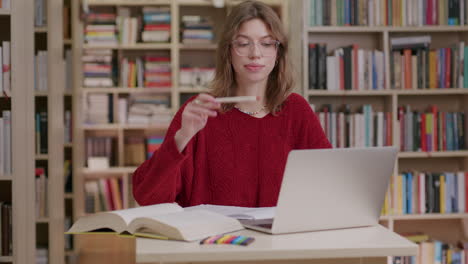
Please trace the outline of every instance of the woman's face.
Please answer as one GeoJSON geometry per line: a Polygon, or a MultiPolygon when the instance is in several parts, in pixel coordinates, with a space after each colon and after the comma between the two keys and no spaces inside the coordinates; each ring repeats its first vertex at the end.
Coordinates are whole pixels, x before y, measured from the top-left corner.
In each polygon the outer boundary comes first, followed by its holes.
{"type": "Polygon", "coordinates": [[[243,23],[232,41],[231,50],[232,64],[235,71],[238,82],[259,82],[267,80],[268,76],[273,69],[276,61],[279,42],[275,39],[273,37],[263,21],[259,19],[253,19],[243,23]]]}

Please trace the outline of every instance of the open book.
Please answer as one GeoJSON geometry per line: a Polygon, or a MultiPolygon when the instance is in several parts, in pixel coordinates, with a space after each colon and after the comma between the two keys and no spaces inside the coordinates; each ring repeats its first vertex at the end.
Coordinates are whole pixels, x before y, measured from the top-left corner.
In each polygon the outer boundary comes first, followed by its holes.
{"type": "Polygon", "coordinates": [[[80,218],[74,223],[72,227],[68,230],[67,234],[76,234],[97,231],[101,231],[104,229],[110,229],[118,233],[129,233],[138,236],[190,241],[202,239],[209,236],[241,230],[244,227],[234,218],[228,217],[222,214],[204,210],[185,210],[177,204],[167,203],[121,210],[98,213],[80,218]]]}

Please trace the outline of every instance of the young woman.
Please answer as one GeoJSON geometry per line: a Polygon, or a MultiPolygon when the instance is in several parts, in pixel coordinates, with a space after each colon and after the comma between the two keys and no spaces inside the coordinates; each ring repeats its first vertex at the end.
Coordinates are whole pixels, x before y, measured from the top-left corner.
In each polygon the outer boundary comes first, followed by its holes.
{"type": "Polygon", "coordinates": [[[330,148],[331,146],[308,102],[301,96],[291,92],[293,83],[288,53],[288,42],[280,20],[274,11],[265,4],[255,1],[246,1],[235,7],[229,15],[217,49],[216,72],[211,94],[201,94],[188,100],[176,114],[170,126],[160,149],[136,170],[133,176],[133,193],[137,202],[142,205],[170,202],[176,202],[185,207],[201,204],[211,204],[253,207],[276,206],[287,156],[290,150],[295,149],[330,148]],[[257,96],[258,101],[221,104],[216,102],[214,98],[227,96],[257,96]]]}

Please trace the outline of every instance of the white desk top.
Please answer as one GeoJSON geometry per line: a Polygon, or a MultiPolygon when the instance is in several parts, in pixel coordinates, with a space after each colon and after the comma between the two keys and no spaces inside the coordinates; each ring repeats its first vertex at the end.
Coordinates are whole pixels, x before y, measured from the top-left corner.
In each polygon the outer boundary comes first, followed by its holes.
{"type": "Polygon", "coordinates": [[[396,256],[413,256],[417,254],[417,245],[380,225],[369,227],[303,233],[279,235],[271,235],[249,230],[244,230],[232,233],[255,237],[255,241],[248,246],[228,245],[201,245],[197,242],[184,242],[137,238],[136,245],[136,259],[138,263],[153,262],[224,261],[267,260],[304,259],[337,258],[374,257],[396,256]]]}

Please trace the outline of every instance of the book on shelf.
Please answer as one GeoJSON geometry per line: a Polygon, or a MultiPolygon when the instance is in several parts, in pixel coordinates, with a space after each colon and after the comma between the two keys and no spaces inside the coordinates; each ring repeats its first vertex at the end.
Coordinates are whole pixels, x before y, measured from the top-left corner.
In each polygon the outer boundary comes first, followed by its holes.
{"type": "Polygon", "coordinates": [[[86,21],[87,23],[84,30],[85,36],[84,35],[85,40],[88,44],[103,45],[114,45],[118,44],[117,34],[116,17],[116,13],[104,12],[93,10],[86,15],[86,21]]]}
{"type": "Polygon", "coordinates": [[[213,25],[212,21],[208,17],[196,15],[183,15],[181,19],[181,35],[182,43],[189,44],[208,44],[213,43],[214,40],[213,25]]]}
{"type": "Polygon", "coordinates": [[[122,180],[118,178],[112,177],[108,178],[103,178],[96,180],[90,180],[85,182],[85,212],[90,213],[102,212],[104,211],[119,210],[123,209],[122,184],[122,180]]]}
{"type": "Polygon", "coordinates": [[[6,175],[10,175],[12,172],[12,145],[11,122],[11,111],[7,110],[3,110],[0,119],[0,174],[6,175]]]}
{"type": "Polygon", "coordinates": [[[48,210],[49,212],[48,203],[48,179],[46,175],[45,168],[40,168],[40,167],[35,169],[35,189],[36,217],[39,218],[44,218],[48,216],[48,210]]]}
{"type": "Polygon", "coordinates": [[[116,164],[115,141],[114,137],[106,136],[90,136],[85,138],[85,159],[87,160],[92,157],[103,157],[107,159],[110,166],[114,166],[116,164]]]}
{"type": "Polygon", "coordinates": [[[170,7],[142,7],[143,19],[143,30],[141,34],[141,38],[143,42],[170,42],[171,28],[171,16],[170,7]]]}
{"type": "Polygon", "coordinates": [[[431,172],[407,171],[395,175],[392,180],[392,199],[393,212],[398,215],[407,214],[415,214],[438,213],[442,214],[457,213],[464,213],[468,212],[466,204],[468,199],[467,185],[468,179],[468,173],[464,172],[445,172],[441,173],[431,172]]]}
{"type": "Polygon", "coordinates": [[[46,0],[34,0],[35,6],[34,11],[35,9],[35,24],[33,24],[37,27],[43,27],[47,25],[47,5],[46,0]]]}
{"type": "Polygon", "coordinates": [[[412,1],[398,0],[387,1],[373,0],[307,0],[309,13],[308,21],[310,26],[413,26],[436,25],[466,25],[467,3],[463,0],[448,0],[444,1],[426,0],[416,0],[412,1]]]}
{"type": "Polygon", "coordinates": [[[185,210],[177,204],[166,203],[108,212],[104,212],[79,218],[67,232],[73,234],[100,231],[111,230],[117,233],[129,233],[138,236],[188,241],[200,240],[209,236],[241,230],[244,228],[237,219],[220,214],[205,210],[185,210]]]}
{"type": "Polygon", "coordinates": [[[426,111],[412,110],[410,105],[398,107],[398,115],[400,135],[400,151],[454,151],[466,149],[466,121],[464,112],[450,112],[440,111],[437,106],[433,105],[429,106],[426,111]]]}
{"type": "Polygon", "coordinates": [[[10,62],[11,64],[10,55],[10,42],[8,41],[3,41],[1,42],[0,51],[0,65],[2,69],[1,71],[0,69],[0,94],[4,93],[9,96],[11,92],[11,79],[10,62]]]}
{"type": "Polygon", "coordinates": [[[11,0],[0,0],[0,9],[10,10],[11,6],[11,0]]]}
{"type": "Polygon", "coordinates": [[[392,146],[392,118],[390,112],[374,111],[371,105],[364,105],[355,113],[351,113],[350,105],[345,105],[337,111],[333,111],[333,107],[329,104],[325,104],[316,112],[320,123],[326,135],[333,147],[360,147],[383,146],[392,146]]]}
{"type": "Polygon", "coordinates": [[[12,240],[13,236],[12,229],[12,206],[10,202],[0,201],[0,256],[11,256],[12,252],[12,240]]]}
{"type": "Polygon", "coordinates": [[[112,53],[112,50],[104,49],[99,50],[95,49],[85,49],[82,57],[84,78],[83,79],[83,85],[86,87],[112,87],[114,84],[114,65],[112,53]]]}
{"type": "Polygon", "coordinates": [[[48,152],[48,114],[46,111],[42,111],[35,114],[35,129],[36,149],[36,154],[47,154],[48,152]]]}
{"type": "Polygon", "coordinates": [[[34,58],[34,67],[35,71],[34,78],[35,82],[34,83],[34,87],[35,91],[47,91],[48,89],[48,57],[48,51],[43,51],[39,50],[34,58]]]}
{"type": "Polygon", "coordinates": [[[373,50],[366,50],[362,49],[356,44],[346,46],[335,49],[330,56],[327,56],[327,45],[320,43],[308,43],[309,87],[310,90],[381,90],[386,89],[385,82],[385,59],[383,51],[373,50]]]}

